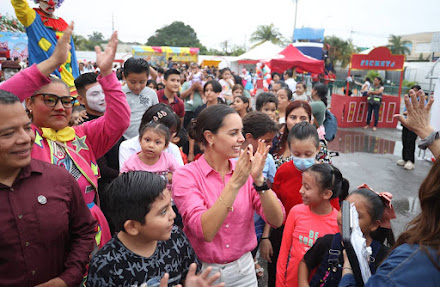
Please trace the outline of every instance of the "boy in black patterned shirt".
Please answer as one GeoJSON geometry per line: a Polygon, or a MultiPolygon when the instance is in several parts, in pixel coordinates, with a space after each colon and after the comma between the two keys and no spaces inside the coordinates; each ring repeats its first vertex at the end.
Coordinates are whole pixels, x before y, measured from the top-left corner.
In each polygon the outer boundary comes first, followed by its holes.
{"type": "Polygon", "coordinates": [[[93,257],[89,265],[89,272],[86,286],[159,286],[161,278],[167,273],[169,274],[168,285],[172,286],[183,283],[191,263],[196,262],[199,270],[200,264],[185,234],[179,229],[173,225],[175,216],[171,204],[171,192],[167,190],[165,181],[155,174],[142,171],[137,171],[122,174],[112,182],[102,197],[102,204],[106,206],[110,218],[119,232],[100,250],[93,257]]]}

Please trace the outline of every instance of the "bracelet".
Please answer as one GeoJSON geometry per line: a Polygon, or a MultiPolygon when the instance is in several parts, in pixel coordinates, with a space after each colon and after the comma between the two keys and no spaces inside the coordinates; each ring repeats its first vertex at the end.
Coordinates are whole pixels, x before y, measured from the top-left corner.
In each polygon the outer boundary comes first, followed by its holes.
{"type": "Polygon", "coordinates": [[[424,139],[421,139],[418,146],[421,149],[425,150],[436,140],[440,138],[440,131],[434,131],[424,139]]]}
{"type": "Polygon", "coordinates": [[[263,237],[259,240],[268,240],[270,238],[268,237],[263,237]]]}
{"type": "Polygon", "coordinates": [[[352,271],[352,268],[348,267],[342,267],[343,271],[345,269],[352,271]]]}
{"type": "Polygon", "coordinates": [[[233,212],[234,210],[233,206],[228,206],[223,200],[221,196],[219,196],[219,200],[227,207],[228,212],[233,212]]]}

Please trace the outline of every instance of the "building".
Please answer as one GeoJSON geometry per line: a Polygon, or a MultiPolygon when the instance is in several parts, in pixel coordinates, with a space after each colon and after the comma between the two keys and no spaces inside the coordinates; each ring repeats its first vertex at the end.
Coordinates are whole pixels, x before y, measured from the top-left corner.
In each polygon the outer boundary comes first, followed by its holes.
{"type": "Polygon", "coordinates": [[[426,32],[422,33],[418,33],[414,34],[402,35],[401,36],[402,41],[407,40],[411,42],[408,46],[411,52],[406,58],[407,61],[417,61],[421,59],[426,60],[431,60],[429,61],[436,60],[440,55],[440,32],[426,32]]]}

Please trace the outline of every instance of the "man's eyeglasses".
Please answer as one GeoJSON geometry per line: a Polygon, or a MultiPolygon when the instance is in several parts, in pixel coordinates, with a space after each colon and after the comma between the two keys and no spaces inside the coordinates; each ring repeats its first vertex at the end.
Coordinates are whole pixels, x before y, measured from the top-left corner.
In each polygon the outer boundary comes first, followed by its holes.
{"type": "Polygon", "coordinates": [[[55,107],[58,103],[60,100],[64,108],[72,108],[76,100],[74,97],[70,96],[66,96],[60,97],[56,95],[52,94],[44,93],[40,93],[42,94],[37,94],[33,96],[39,96],[39,95],[43,96],[43,100],[46,105],[50,107],[55,107]]]}

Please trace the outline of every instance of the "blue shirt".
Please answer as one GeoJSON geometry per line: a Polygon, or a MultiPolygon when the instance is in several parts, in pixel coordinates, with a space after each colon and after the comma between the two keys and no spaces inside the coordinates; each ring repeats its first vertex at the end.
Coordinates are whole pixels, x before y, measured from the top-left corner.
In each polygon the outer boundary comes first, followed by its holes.
{"type": "MultiPolygon", "coordinates": [[[[429,287],[440,286],[440,272],[434,265],[426,253],[422,250],[421,250],[419,245],[414,245],[404,244],[395,249],[391,253],[380,266],[374,275],[369,279],[365,285],[365,287],[398,286],[418,286],[429,287]]],[[[339,284],[339,287],[356,286],[353,274],[348,274],[343,276],[339,284]]],[[[440,264],[440,259],[432,248],[427,248],[433,260],[436,260],[437,264],[440,264]]]]}

